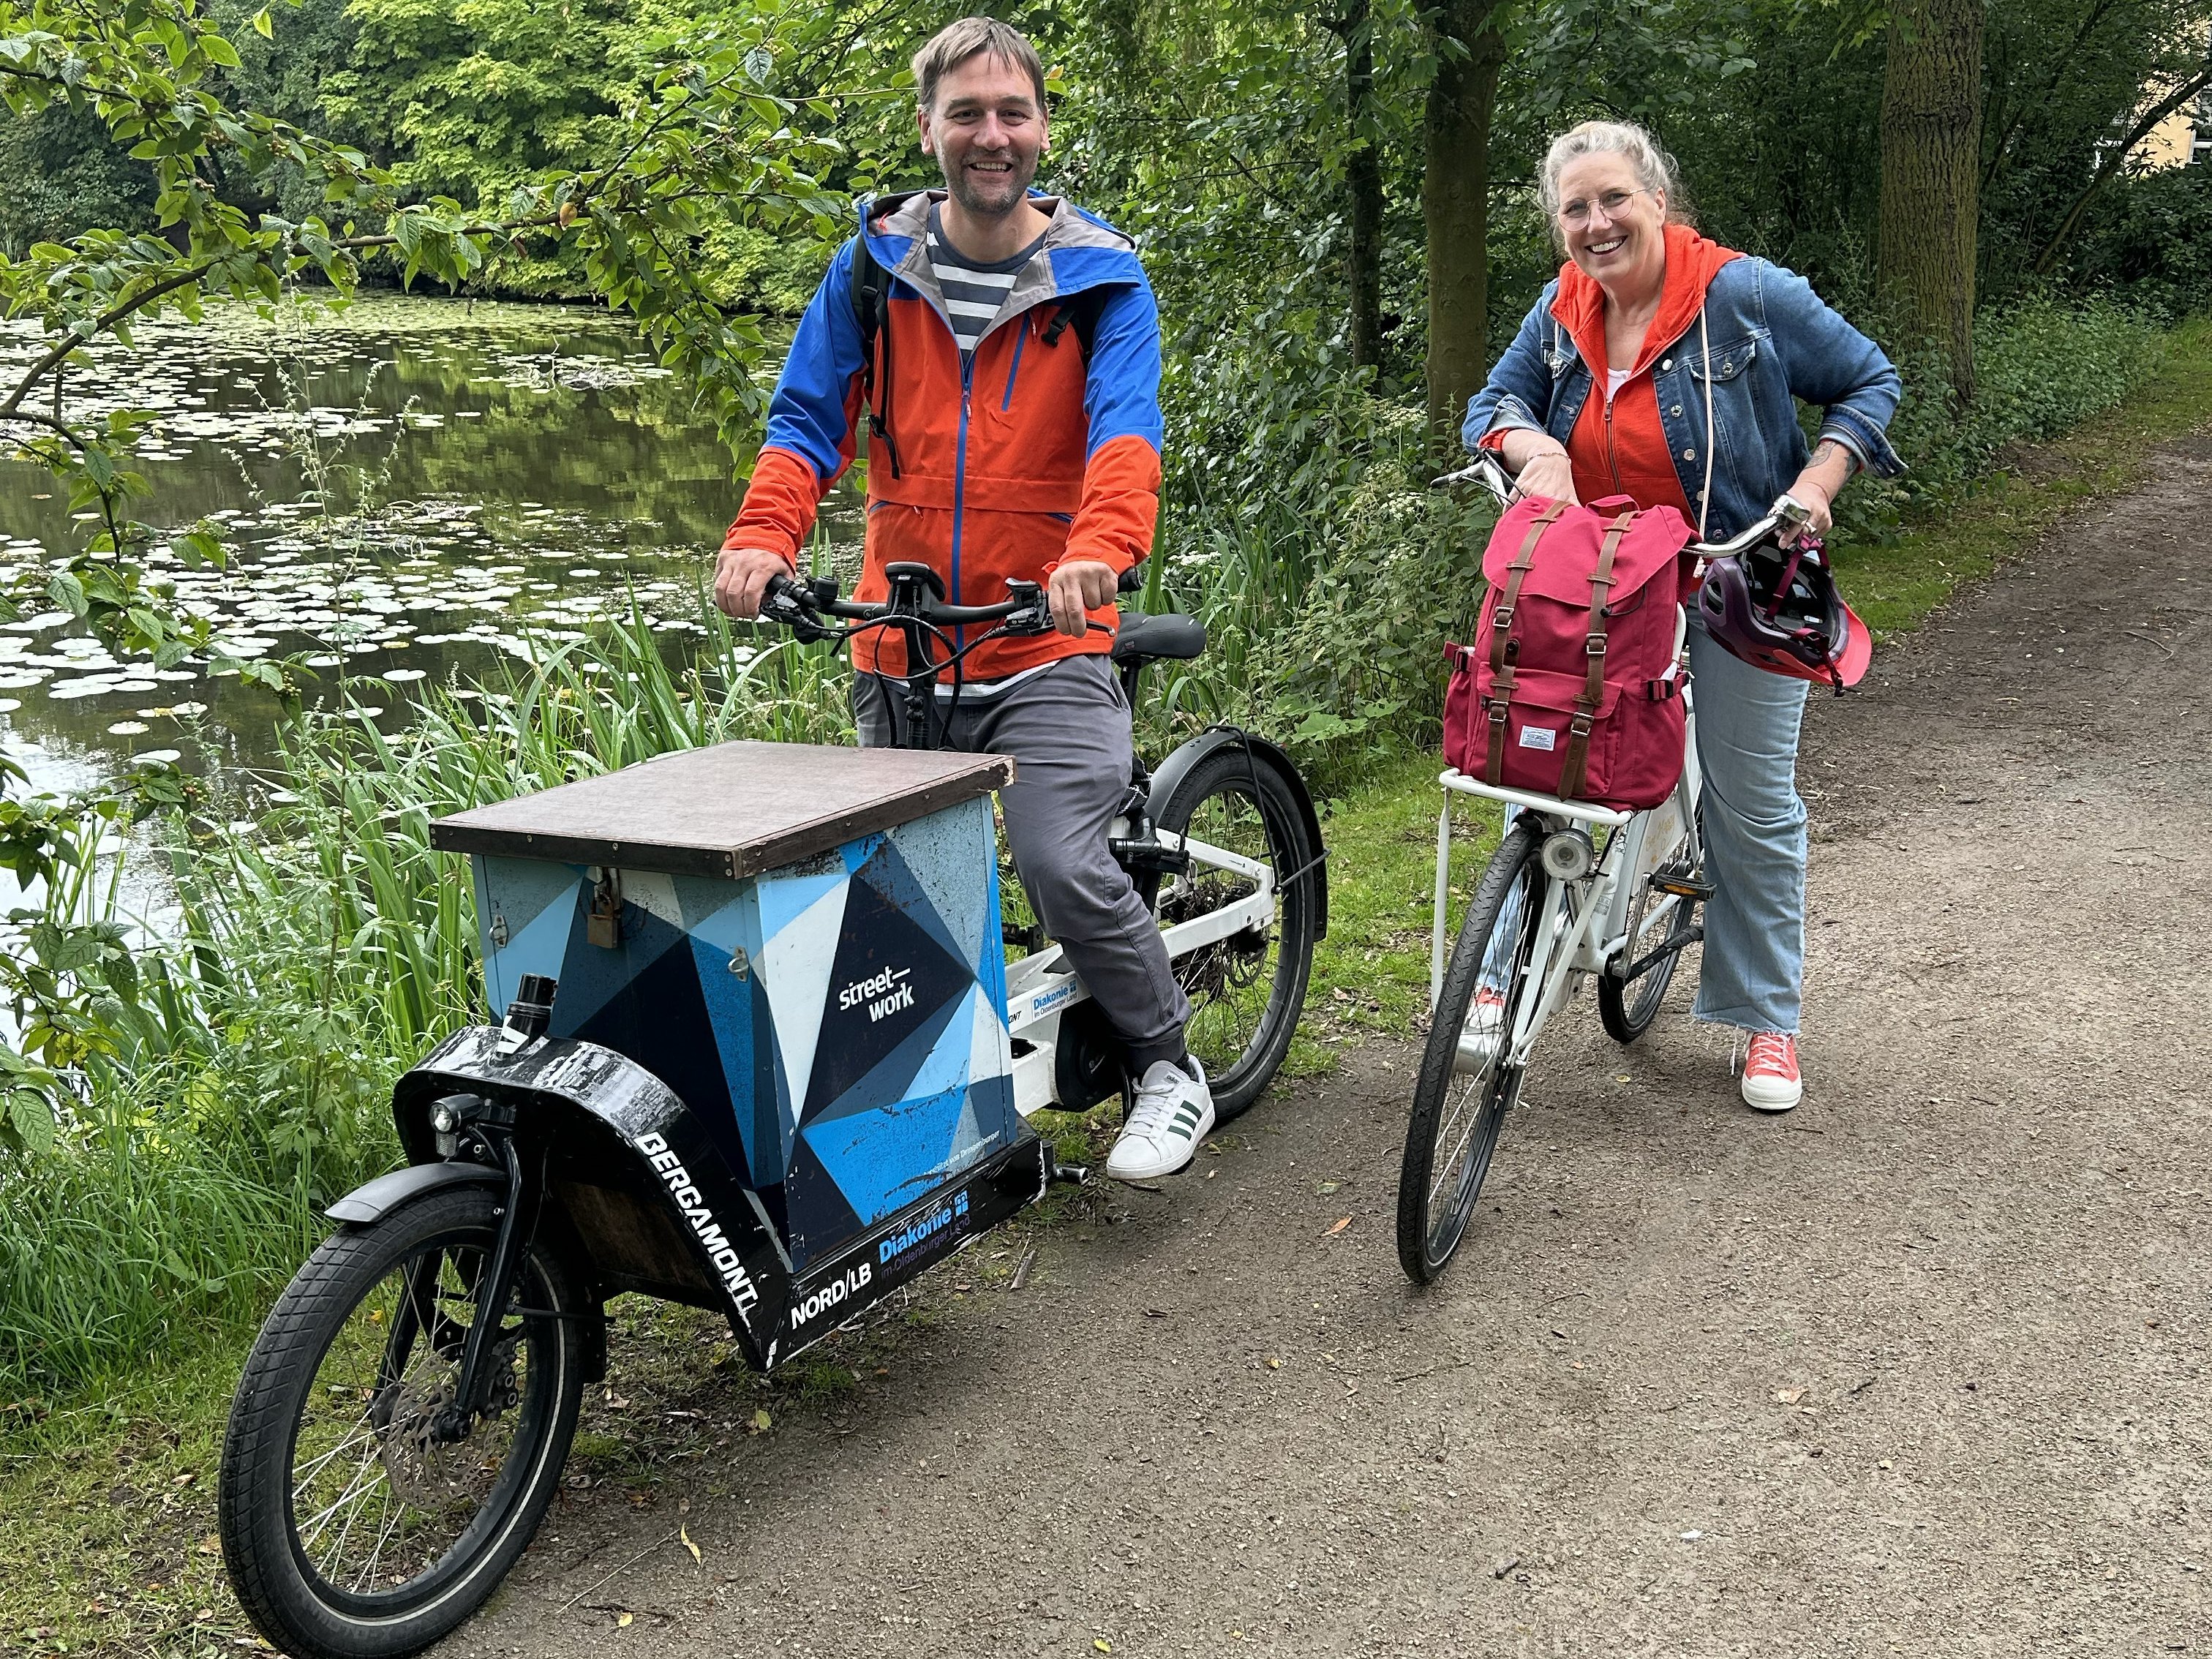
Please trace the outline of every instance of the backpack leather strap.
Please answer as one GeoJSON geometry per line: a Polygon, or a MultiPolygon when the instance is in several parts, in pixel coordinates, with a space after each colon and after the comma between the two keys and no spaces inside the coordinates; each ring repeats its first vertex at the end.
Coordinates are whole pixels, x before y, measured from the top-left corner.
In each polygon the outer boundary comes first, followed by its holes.
{"type": "Polygon", "coordinates": [[[1620,543],[1633,523],[1634,512],[1620,514],[1606,529],[1591,578],[1590,623],[1585,647],[1587,669],[1584,690],[1576,700],[1570,724],[1570,737],[1562,768],[1559,794],[1569,799],[1578,798],[1585,787],[1588,753],[1594,720],[1602,701],[1607,640],[1607,601],[1614,580],[1612,574],[1620,543]]]}
{"type": "Polygon", "coordinates": [[[1516,683],[1515,667],[1521,643],[1510,635],[1511,625],[1522,585],[1532,566],[1535,550],[1545,531],[1564,514],[1567,503],[1556,500],[1534,519],[1510,567],[1501,599],[1492,613],[1493,632],[1491,660],[1494,683],[1485,709],[1488,726],[1488,741],[1483,781],[1496,787],[1501,783],[1510,695],[1516,683]]]}

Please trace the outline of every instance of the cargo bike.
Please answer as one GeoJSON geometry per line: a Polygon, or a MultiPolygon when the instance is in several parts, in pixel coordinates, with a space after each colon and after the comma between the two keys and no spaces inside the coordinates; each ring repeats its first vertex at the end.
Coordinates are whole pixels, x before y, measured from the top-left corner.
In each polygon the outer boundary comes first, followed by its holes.
{"type": "MultiPolygon", "coordinates": [[[[361,1659],[418,1651],[468,1619],[526,1547],[556,1492],[586,1383],[605,1371],[605,1300],[636,1291],[723,1314],[748,1364],[773,1369],[1081,1170],[1061,1164],[1026,1120],[1040,1108],[1085,1109],[1126,1088],[1111,1032],[1054,946],[1007,963],[991,793],[1011,780],[1012,761],[933,750],[935,684],[984,639],[1050,627],[1043,593],[1021,583],[998,605],[951,606],[933,572],[893,565],[885,603],[854,605],[825,582],[777,584],[763,614],[818,641],[887,627],[907,640],[902,747],[872,750],[741,742],[682,753],[439,821],[432,845],[471,858],[488,1006],[505,1018],[456,1033],[398,1080],[392,1109],[407,1163],[329,1206],[336,1227],[279,1298],[245,1365],[226,1437],[219,1497],[220,1540],[241,1604],[272,1644],[304,1659],[361,1659]]],[[[1328,902],[1318,821],[1306,788],[1281,750],[1248,732],[1215,727],[1134,776],[1110,843],[1158,913],[1224,1120],[1250,1105],[1282,1062],[1300,1011],[1328,902]]],[[[1205,631],[1188,617],[1125,615],[1113,656],[1132,698],[1147,662],[1198,655],[1205,631]]]]}

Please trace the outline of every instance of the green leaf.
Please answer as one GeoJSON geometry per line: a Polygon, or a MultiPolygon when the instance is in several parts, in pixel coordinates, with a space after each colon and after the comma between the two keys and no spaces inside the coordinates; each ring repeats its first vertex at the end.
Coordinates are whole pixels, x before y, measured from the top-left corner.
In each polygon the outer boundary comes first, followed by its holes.
{"type": "Polygon", "coordinates": [[[274,33],[270,8],[265,6],[252,18],[252,24],[256,32],[266,39],[273,40],[274,33]]]}

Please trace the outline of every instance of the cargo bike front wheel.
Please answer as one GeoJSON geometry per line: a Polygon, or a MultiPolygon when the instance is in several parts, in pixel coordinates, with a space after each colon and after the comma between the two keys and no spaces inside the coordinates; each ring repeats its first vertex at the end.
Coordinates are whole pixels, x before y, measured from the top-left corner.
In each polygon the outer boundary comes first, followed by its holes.
{"type": "Polygon", "coordinates": [[[477,1412],[455,1414],[455,1383],[477,1310],[475,1289],[497,1240],[499,1197],[483,1186],[441,1190],[324,1242],[280,1297],[246,1364],[228,1425],[219,1495],[221,1545],[240,1601],[262,1632],[301,1659],[362,1659],[414,1653],[462,1624],[485,1601],[531,1540],[552,1498],[575,1425],[582,1387],[581,1297],[565,1264],[538,1245],[526,1255],[490,1346],[477,1412]]]}

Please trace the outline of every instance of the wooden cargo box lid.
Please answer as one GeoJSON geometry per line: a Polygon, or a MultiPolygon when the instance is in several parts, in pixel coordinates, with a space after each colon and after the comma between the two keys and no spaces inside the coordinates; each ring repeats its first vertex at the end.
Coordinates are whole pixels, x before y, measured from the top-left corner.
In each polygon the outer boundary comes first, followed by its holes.
{"type": "Polygon", "coordinates": [[[463,812],[433,823],[431,845],[442,850],[726,878],[747,878],[824,853],[857,837],[892,827],[1006,786],[1014,776],[1013,760],[998,756],[742,741],[672,753],[605,775],[463,812]]]}

